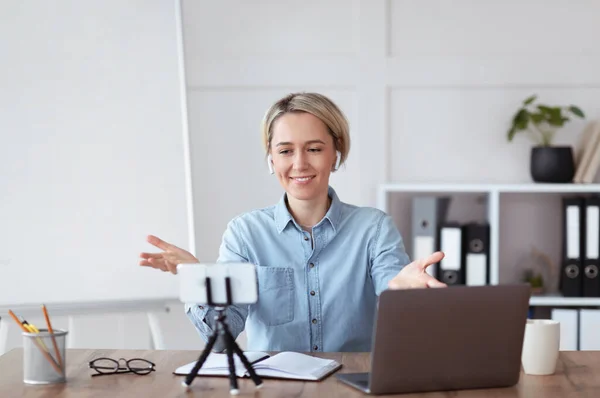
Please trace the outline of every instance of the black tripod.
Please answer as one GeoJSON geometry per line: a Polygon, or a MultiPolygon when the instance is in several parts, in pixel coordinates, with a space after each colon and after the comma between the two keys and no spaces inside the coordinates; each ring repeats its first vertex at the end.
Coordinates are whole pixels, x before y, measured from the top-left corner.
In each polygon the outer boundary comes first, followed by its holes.
{"type": "Polygon", "coordinates": [[[230,392],[233,395],[237,395],[239,391],[237,383],[237,379],[233,353],[237,354],[247,370],[250,376],[258,388],[262,387],[262,381],[256,373],[248,360],[236,342],[227,325],[225,311],[228,305],[232,305],[230,278],[226,276],[225,281],[227,303],[223,304],[217,304],[212,301],[211,282],[210,278],[206,276],[207,304],[217,310],[215,329],[209,339],[206,346],[195,365],[182,384],[186,387],[190,386],[202,366],[209,355],[219,335],[221,336],[226,348],[226,352],[229,366],[230,392]]]}

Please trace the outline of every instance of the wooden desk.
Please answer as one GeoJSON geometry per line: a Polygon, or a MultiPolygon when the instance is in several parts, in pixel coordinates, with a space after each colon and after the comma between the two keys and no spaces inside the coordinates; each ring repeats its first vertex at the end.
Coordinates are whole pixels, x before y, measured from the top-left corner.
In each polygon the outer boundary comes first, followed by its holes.
{"type": "MultiPolygon", "coordinates": [[[[196,360],[200,351],[93,350],[77,349],[67,349],[67,383],[58,385],[35,386],[22,383],[22,349],[15,349],[0,357],[0,397],[162,397],[230,397],[228,377],[196,377],[189,394],[181,385],[184,376],[176,376],[171,373],[179,366],[196,360]],[[157,371],[145,376],[129,374],[91,377],[93,370],[88,368],[88,361],[101,356],[106,356],[118,359],[138,357],[145,358],[155,363],[157,371]]],[[[570,397],[600,397],[600,352],[581,351],[577,352],[561,352],[556,374],[551,376],[529,376],[522,374],[519,382],[515,387],[495,389],[396,395],[404,398],[419,397],[435,398],[446,397],[570,397]]],[[[320,382],[304,382],[284,380],[266,379],[262,389],[256,390],[250,379],[239,379],[240,397],[256,397],[260,398],[277,397],[358,397],[364,395],[358,391],[341,383],[332,375],[320,382]]],[[[345,366],[337,372],[352,372],[367,371],[369,366],[369,353],[325,353],[316,356],[336,359],[345,366]]]]}

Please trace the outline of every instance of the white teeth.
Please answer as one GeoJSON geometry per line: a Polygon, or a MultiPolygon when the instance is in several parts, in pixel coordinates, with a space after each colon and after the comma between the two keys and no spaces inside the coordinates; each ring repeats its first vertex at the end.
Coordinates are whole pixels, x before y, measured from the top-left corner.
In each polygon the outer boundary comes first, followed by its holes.
{"type": "Polygon", "coordinates": [[[295,178],[295,180],[302,182],[307,181],[311,178],[309,177],[305,177],[307,178],[295,178]]]}

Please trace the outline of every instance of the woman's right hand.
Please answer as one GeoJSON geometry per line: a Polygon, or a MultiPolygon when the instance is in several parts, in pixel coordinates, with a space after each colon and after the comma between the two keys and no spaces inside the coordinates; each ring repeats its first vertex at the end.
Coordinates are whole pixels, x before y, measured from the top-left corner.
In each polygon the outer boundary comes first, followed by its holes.
{"type": "Polygon", "coordinates": [[[177,275],[177,265],[183,263],[198,263],[199,261],[190,253],[178,247],[168,243],[153,235],[149,235],[146,241],[164,251],[161,253],[141,253],[139,265],[144,266],[148,266],[159,269],[165,272],[170,272],[177,275]]]}

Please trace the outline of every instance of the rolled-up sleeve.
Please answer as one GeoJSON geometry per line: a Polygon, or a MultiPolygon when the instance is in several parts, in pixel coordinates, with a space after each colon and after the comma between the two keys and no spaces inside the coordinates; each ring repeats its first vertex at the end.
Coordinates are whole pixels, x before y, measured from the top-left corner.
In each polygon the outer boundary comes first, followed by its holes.
{"type": "Polygon", "coordinates": [[[407,255],[401,235],[390,216],[384,213],[378,222],[374,245],[372,246],[371,257],[370,272],[376,294],[379,295],[388,288],[388,282],[400,272],[402,268],[410,262],[409,256],[407,255]]]}
{"type": "MultiPolygon", "coordinates": [[[[219,251],[218,263],[233,262],[248,262],[247,253],[244,242],[237,229],[235,219],[229,223],[223,236],[219,251]]],[[[214,331],[216,311],[206,307],[193,304],[185,304],[185,310],[186,314],[193,324],[206,343],[214,331]]],[[[248,306],[231,305],[226,309],[227,324],[235,340],[244,329],[246,320],[248,313],[248,306]]],[[[219,336],[212,350],[218,352],[222,352],[225,348],[224,343],[219,336]]]]}

